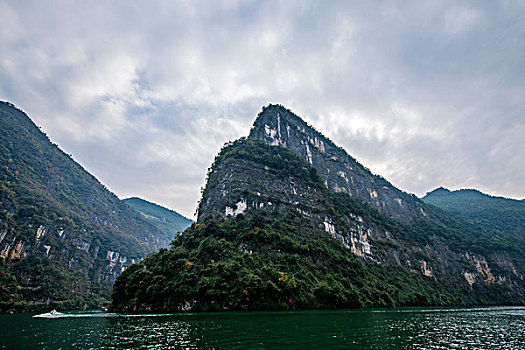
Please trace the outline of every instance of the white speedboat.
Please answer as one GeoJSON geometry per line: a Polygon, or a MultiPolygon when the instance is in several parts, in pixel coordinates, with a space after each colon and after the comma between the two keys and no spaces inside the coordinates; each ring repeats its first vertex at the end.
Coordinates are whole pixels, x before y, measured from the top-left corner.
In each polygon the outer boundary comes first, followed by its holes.
{"type": "Polygon", "coordinates": [[[63,313],[58,312],[54,309],[50,311],[51,312],[35,315],[34,314],[33,318],[59,318],[65,316],[65,314],[63,313]]]}

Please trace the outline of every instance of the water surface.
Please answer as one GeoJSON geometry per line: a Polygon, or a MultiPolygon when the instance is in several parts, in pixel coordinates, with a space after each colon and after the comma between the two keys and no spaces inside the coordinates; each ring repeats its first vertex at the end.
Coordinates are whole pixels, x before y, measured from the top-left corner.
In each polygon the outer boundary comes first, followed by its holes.
{"type": "Polygon", "coordinates": [[[245,349],[269,348],[318,349],[525,349],[525,307],[488,307],[484,308],[412,308],[287,312],[245,312],[151,315],[128,315],[72,312],[67,317],[55,319],[33,319],[31,314],[0,315],[0,349],[205,349],[222,348],[245,349]]]}

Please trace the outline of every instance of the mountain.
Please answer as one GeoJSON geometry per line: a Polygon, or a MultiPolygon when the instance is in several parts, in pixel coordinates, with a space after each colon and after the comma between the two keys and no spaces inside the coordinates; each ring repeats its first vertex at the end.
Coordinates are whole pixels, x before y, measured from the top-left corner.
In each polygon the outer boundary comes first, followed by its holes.
{"type": "Polygon", "coordinates": [[[142,259],[149,253],[169,245],[171,237],[149,222],[143,216],[120,200],[94,177],[54,144],[48,138],[23,112],[7,102],[1,102],[0,107],[0,282],[0,312],[11,308],[25,310],[55,307],[62,308],[94,307],[107,301],[115,278],[127,266],[142,259]]]}
{"type": "Polygon", "coordinates": [[[426,305],[525,304],[524,262],[525,243],[509,233],[485,229],[444,211],[396,188],[382,177],[374,175],[357,161],[290,111],[279,105],[268,105],[258,116],[248,137],[227,143],[212,164],[198,209],[197,223],[173,240],[170,249],[164,249],[128,269],[117,278],[113,291],[113,306],[116,311],[163,311],[260,309],[380,307],[426,305]]]}
{"type": "Polygon", "coordinates": [[[193,221],[172,210],[166,208],[137,197],[133,197],[122,200],[127,204],[139,212],[148,220],[163,232],[170,241],[174,238],[176,234],[181,232],[188,228],[193,222],[193,221]]]}
{"type": "Polygon", "coordinates": [[[467,218],[473,223],[481,227],[486,227],[497,231],[510,233],[519,238],[525,239],[525,201],[491,196],[476,190],[470,189],[464,189],[455,191],[451,191],[441,187],[426,194],[422,199],[425,202],[434,205],[447,211],[467,218]]]}
{"type": "Polygon", "coordinates": [[[365,167],[359,163],[344,150],[325,137],[294,114],[289,111],[279,107],[270,105],[257,117],[248,139],[261,141],[272,146],[281,146],[296,154],[307,163],[315,169],[326,187],[333,192],[347,194],[351,197],[361,199],[384,214],[403,222],[416,218],[421,218],[425,216],[421,203],[413,200],[413,196],[401,191],[380,176],[375,176],[365,167]]]}

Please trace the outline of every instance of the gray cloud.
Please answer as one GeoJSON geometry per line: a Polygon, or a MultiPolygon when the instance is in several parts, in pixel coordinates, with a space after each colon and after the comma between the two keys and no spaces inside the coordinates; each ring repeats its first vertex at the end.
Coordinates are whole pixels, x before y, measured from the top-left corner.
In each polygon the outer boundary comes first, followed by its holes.
{"type": "Polygon", "coordinates": [[[452,2],[403,2],[377,1],[357,4],[345,1],[183,1],[91,2],[79,1],[1,1],[0,6],[0,98],[21,106],[59,145],[121,197],[137,195],[175,209],[189,216],[193,214],[208,167],[224,142],[246,135],[261,106],[271,102],[284,104],[343,147],[359,161],[403,189],[421,195],[437,186],[477,188],[492,194],[518,198],[525,198],[525,65],[525,10],[523,2],[452,2]]]}

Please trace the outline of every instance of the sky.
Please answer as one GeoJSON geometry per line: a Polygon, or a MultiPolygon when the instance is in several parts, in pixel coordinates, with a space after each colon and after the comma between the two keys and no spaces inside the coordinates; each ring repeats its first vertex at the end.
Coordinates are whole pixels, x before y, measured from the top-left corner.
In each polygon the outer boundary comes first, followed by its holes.
{"type": "Polygon", "coordinates": [[[133,1],[48,1],[0,0],[0,99],[10,101],[26,112],[57,144],[122,199],[136,195],[193,217],[208,168],[224,143],[246,135],[262,107],[272,102],[284,105],[343,148],[356,159],[403,190],[421,196],[441,185],[450,189],[475,188],[490,194],[519,199],[525,198],[525,1],[171,1],[163,0],[133,1]]]}

